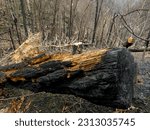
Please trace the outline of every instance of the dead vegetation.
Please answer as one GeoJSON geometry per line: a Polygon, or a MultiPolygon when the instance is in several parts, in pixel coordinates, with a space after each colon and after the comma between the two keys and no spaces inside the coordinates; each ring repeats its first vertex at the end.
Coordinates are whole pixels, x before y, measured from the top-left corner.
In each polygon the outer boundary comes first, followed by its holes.
{"type": "MultiPolygon", "coordinates": [[[[45,62],[56,60],[65,62],[66,61],[71,61],[73,65],[64,69],[74,72],[79,69],[86,71],[91,70],[96,64],[100,62],[102,57],[111,49],[117,47],[122,47],[123,44],[129,36],[133,36],[136,40],[134,45],[129,49],[136,59],[144,61],[150,57],[149,52],[150,48],[148,48],[150,38],[149,25],[149,0],[143,0],[129,4],[124,4],[119,13],[113,6],[113,1],[107,0],[96,0],[92,1],[88,0],[66,0],[62,1],[54,0],[46,0],[38,2],[32,0],[28,1],[28,0],[18,2],[13,0],[9,2],[2,0],[0,3],[0,14],[1,18],[0,23],[0,59],[0,65],[2,66],[14,64],[18,63],[17,68],[24,70],[27,66],[32,67],[38,67],[45,62]],[[76,47],[75,53],[80,53],[76,55],[71,55],[74,53],[73,46],[76,47]],[[24,64],[20,64],[20,62],[24,62],[24,64]],[[102,49],[104,48],[110,48],[108,49],[102,49]],[[24,9],[19,7],[24,7],[24,9]]],[[[26,104],[27,107],[23,106],[26,97],[22,97],[10,101],[10,106],[1,110],[1,112],[26,112],[31,103],[29,100],[26,104]]],[[[25,81],[25,78],[20,76],[12,77],[11,76],[17,69],[14,67],[10,67],[7,71],[3,68],[0,73],[0,83],[5,82],[8,77],[12,81],[25,81]],[[4,72],[4,76],[1,72],[4,72]]],[[[136,80],[137,85],[141,86],[145,86],[145,77],[139,73],[136,80]]],[[[0,95],[5,98],[5,93],[0,85],[0,95]]],[[[69,107],[65,104],[61,111],[63,112],[68,111],[69,107]]],[[[72,73],[68,73],[67,77],[71,79],[72,73]]],[[[36,82],[34,78],[32,82],[36,82]]]]}

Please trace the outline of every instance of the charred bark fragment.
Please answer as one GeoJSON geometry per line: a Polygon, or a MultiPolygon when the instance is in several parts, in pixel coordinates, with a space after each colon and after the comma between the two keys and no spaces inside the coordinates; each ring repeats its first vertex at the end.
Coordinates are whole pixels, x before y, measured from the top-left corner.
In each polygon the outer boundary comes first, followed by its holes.
{"type": "Polygon", "coordinates": [[[28,66],[28,63],[24,62],[20,63],[4,66],[0,66],[0,71],[1,71],[5,72],[6,70],[6,72],[10,70],[14,70],[12,69],[17,70],[18,68],[18,70],[22,68],[24,68],[28,66]]]}
{"type": "Polygon", "coordinates": [[[42,54],[32,59],[28,60],[28,62],[24,61],[21,63],[0,67],[0,86],[9,86],[21,88],[30,90],[34,92],[38,92],[42,91],[62,94],[72,94],[86,99],[94,103],[109,106],[121,108],[125,108],[129,107],[132,101],[133,96],[133,92],[134,82],[136,75],[136,65],[134,61],[133,57],[127,49],[123,48],[124,49],[101,50],[97,50],[91,51],[84,53],[75,55],[67,54],[58,54],[50,55],[42,54]]]}

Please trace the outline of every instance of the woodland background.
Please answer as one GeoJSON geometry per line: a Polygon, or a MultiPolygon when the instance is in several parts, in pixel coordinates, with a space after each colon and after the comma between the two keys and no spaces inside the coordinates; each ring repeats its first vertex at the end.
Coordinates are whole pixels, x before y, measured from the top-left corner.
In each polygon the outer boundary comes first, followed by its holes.
{"type": "Polygon", "coordinates": [[[136,42],[133,47],[136,48],[143,47],[144,43],[146,40],[150,27],[149,23],[150,21],[150,15],[149,11],[150,1],[148,0],[85,0],[0,0],[0,57],[2,57],[7,53],[15,49],[24,41],[31,35],[41,31],[42,35],[42,41],[43,46],[46,44],[50,45],[55,44],[68,44],[72,42],[77,42],[81,41],[87,43],[92,43],[92,46],[98,48],[107,48],[120,47],[125,40],[130,36],[135,36],[136,42]]]}

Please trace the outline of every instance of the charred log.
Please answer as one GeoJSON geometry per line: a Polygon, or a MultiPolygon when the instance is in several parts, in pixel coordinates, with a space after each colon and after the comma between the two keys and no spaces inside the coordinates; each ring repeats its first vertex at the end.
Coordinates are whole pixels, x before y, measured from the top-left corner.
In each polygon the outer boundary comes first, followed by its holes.
{"type": "Polygon", "coordinates": [[[129,107],[132,101],[133,95],[134,80],[136,75],[136,65],[133,57],[127,49],[123,48],[124,49],[100,50],[91,51],[84,53],[75,55],[69,54],[55,54],[51,55],[41,54],[31,59],[27,59],[20,63],[4,66],[0,66],[0,86],[4,87],[9,86],[30,90],[34,92],[39,92],[43,91],[61,94],[61,93],[66,94],[70,94],[81,97],[90,101],[97,104],[101,104],[107,106],[122,108],[126,108],[129,107]]]}

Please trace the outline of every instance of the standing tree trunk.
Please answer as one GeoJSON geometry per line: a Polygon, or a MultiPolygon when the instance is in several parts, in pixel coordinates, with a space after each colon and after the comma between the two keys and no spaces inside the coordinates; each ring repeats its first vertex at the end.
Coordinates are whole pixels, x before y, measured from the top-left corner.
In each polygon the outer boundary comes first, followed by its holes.
{"type": "Polygon", "coordinates": [[[30,32],[34,33],[34,21],[32,9],[32,3],[33,5],[32,1],[28,0],[26,0],[27,6],[27,10],[30,17],[30,19],[28,19],[29,28],[30,30],[28,31],[32,31],[30,32]]]}
{"type": "Polygon", "coordinates": [[[96,4],[95,17],[94,26],[93,30],[92,43],[96,42],[95,41],[95,37],[97,29],[98,22],[100,17],[101,10],[102,8],[103,0],[101,0],[101,4],[99,0],[96,0],[96,4]]]}
{"type": "Polygon", "coordinates": [[[73,13],[73,0],[71,0],[70,3],[70,14],[69,27],[69,39],[71,39],[72,33],[72,28],[73,24],[72,26],[73,19],[72,21],[73,17],[72,15],[73,13]]]}
{"type": "Polygon", "coordinates": [[[20,0],[21,11],[23,19],[23,23],[25,34],[26,37],[28,37],[28,32],[26,19],[26,15],[25,10],[24,1],[22,0],[20,0]]]}
{"type": "Polygon", "coordinates": [[[110,25],[110,27],[108,31],[108,36],[106,44],[109,46],[110,44],[109,43],[112,33],[115,21],[115,19],[116,19],[118,15],[115,14],[117,13],[115,13],[112,19],[112,21],[110,25]]]}
{"type": "Polygon", "coordinates": [[[11,14],[15,27],[17,38],[17,42],[18,40],[19,45],[21,45],[21,40],[18,29],[18,24],[17,26],[18,21],[16,17],[12,11],[11,14]]]}
{"type": "Polygon", "coordinates": [[[62,14],[63,27],[63,33],[66,34],[66,8],[64,7],[62,14]]]}
{"type": "Polygon", "coordinates": [[[12,35],[11,29],[9,27],[9,31],[8,29],[9,33],[9,34],[11,41],[11,46],[13,49],[14,51],[16,49],[12,35]]]}
{"type": "Polygon", "coordinates": [[[53,19],[52,28],[52,32],[51,36],[54,37],[56,33],[56,20],[58,9],[58,2],[60,1],[56,0],[55,0],[54,9],[53,19]]]}
{"type": "MultiPolygon", "coordinates": [[[[11,0],[7,0],[9,1],[6,1],[5,5],[6,3],[6,7],[8,12],[6,13],[10,13],[10,17],[13,18],[9,20],[13,21],[13,23],[9,21],[9,24],[10,22],[8,29],[9,27],[9,33],[10,37],[14,36],[13,35],[12,32],[12,30],[13,30],[13,32],[16,32],[17,38],[17,42],[18,40],[19,45],[21,45],[21,34],[19,34],[18,23],[18,18],[16,16],[15,9],[13,8],[15,8],[11,0]],[[12,29],[11,29],[10,30],[10,25],[11,27],[12,29]],[[15,29],[14,31],[13,28],[14,29],[15,29]],[[15,28],[14,27],[15,25],[15,28]]],[[[14,41],[12,39],[11,37],[11,39],[13,45],[14,41]]],[[[14,46],[13,48],[15,48],[14,46]]]]}
{"type": "Polygon", "coordinates": [[[144,57],[146,52],[148,48],[150,36],[150,30],[147,37],[147,41],[145,41],[145,47],[142,57],[143,62],[144,61],[144,57]]]}

